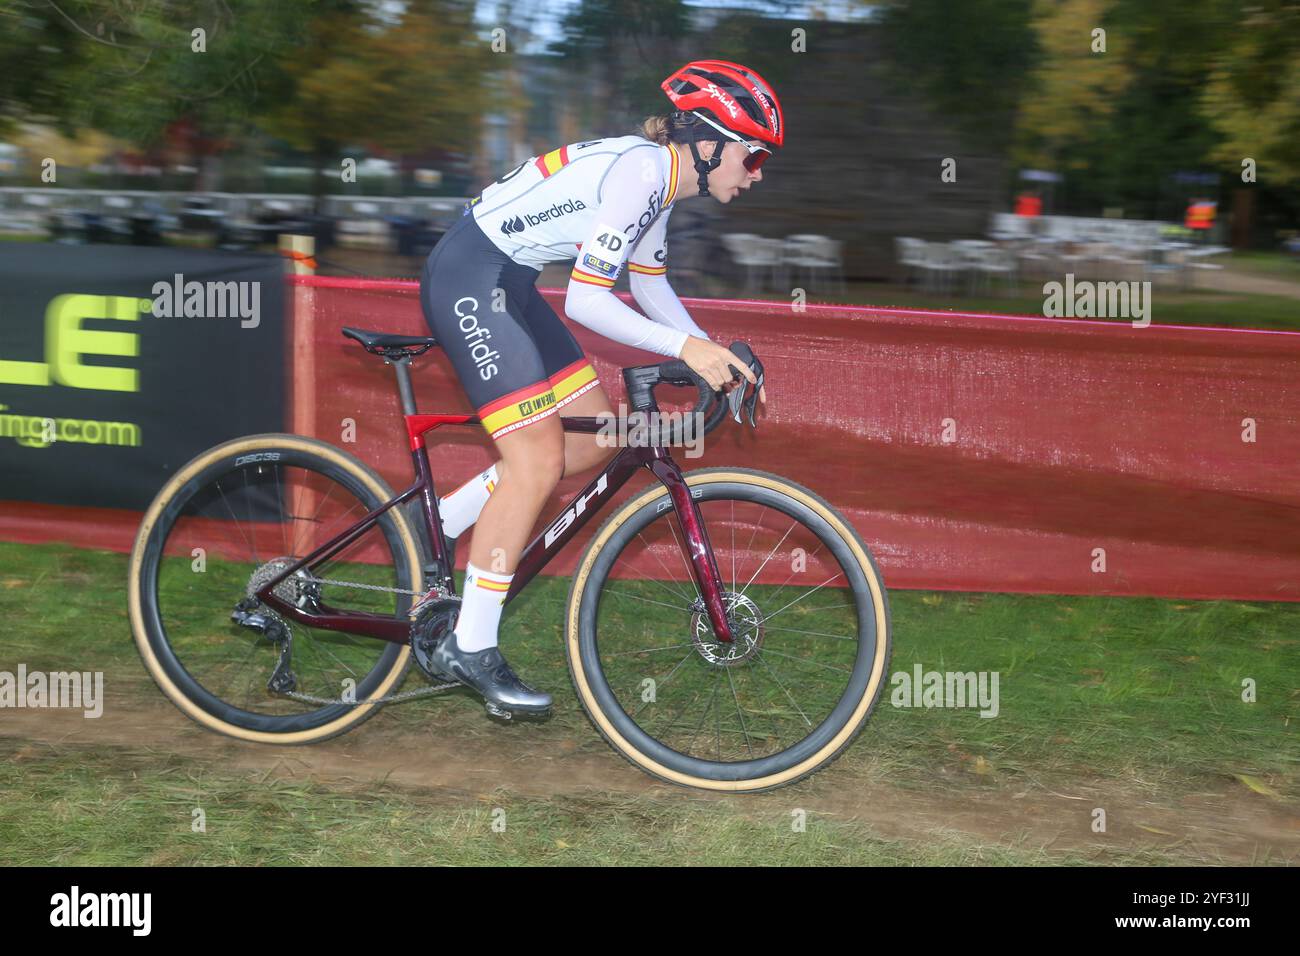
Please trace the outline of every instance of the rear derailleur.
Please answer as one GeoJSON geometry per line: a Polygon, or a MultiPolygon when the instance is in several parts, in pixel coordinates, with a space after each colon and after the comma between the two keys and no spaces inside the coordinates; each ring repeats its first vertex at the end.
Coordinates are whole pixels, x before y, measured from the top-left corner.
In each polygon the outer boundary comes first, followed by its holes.
{"type": "Polygon", "coordinates": [[[275,613],[262,607],[261,602],[252,597],[244,597],[236,606],[231,615],[231,619],[238,624],[261,635],[279,648],[279,659],[268,682],[268,690],[276,694],[288,694],[296,688],[297,682],[290,666],[291,658],[292,634],[288,625],[275,613]]]}

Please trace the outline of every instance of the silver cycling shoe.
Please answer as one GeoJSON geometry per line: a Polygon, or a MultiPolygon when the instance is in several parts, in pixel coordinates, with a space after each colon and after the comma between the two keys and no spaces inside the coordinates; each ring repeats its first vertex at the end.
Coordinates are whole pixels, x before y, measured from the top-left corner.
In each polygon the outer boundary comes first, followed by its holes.
{"type": "Polygon", "coordinates": [[[467,685],[483,696],[488,714],[510,720],[513,714],[528,715],[543,715],[551,709],[552,697],[525,684],[512,670],[496,646],[472,653],[461,650],[456,642],[455,634],[452,630],[439,643],[430,655],[430,664],[441,676],[467,685]]]}

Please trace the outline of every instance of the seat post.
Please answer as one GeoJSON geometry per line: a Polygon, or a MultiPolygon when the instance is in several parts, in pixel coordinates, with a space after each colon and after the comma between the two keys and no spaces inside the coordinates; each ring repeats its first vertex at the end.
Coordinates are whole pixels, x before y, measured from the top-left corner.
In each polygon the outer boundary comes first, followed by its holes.
{"type": "Polygon", "coordinates": [[[385,360],[393,365],[396,373],[400,398],[403,414],[408,416],[417,414],[409,370],[410,356],[404,356],[385,360]]]}

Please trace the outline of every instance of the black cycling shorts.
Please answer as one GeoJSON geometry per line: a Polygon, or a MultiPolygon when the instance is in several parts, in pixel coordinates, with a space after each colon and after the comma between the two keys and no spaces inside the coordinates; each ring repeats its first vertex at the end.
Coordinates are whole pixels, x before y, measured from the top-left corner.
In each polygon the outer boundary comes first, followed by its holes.
{"type": "Polygon", "coordinates": [[[461,383],[492,439],[547,418],[577,397],[597,387],[598,378],[580,345],[535,287],[539,271],[513,261],[485,236],[471,213],[458,218],[429,255],[420,279],[420,302],[432,334],[447,353],[461,383]]]}

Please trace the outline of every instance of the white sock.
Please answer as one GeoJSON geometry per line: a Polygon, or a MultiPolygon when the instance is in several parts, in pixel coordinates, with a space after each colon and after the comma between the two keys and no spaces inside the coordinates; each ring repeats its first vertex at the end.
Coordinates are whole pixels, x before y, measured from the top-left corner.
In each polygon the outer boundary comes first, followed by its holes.
{"type": "Polygon", "coordinates": [[[473,652],[497,646],[499,623],[505,598],[514,574],[499,574],[483,570],[469,562],[466,569],[460,613],[454,630],[457,645],[462,651],[473,652]]]}
{"type": "Polygon", "coordinates": [[[443,531],[446,536],[457,538],[476,521],[498,481],[497,465],[493,464],[488,470],[470,479],[453,491],[438,500],[443,531]]]}

